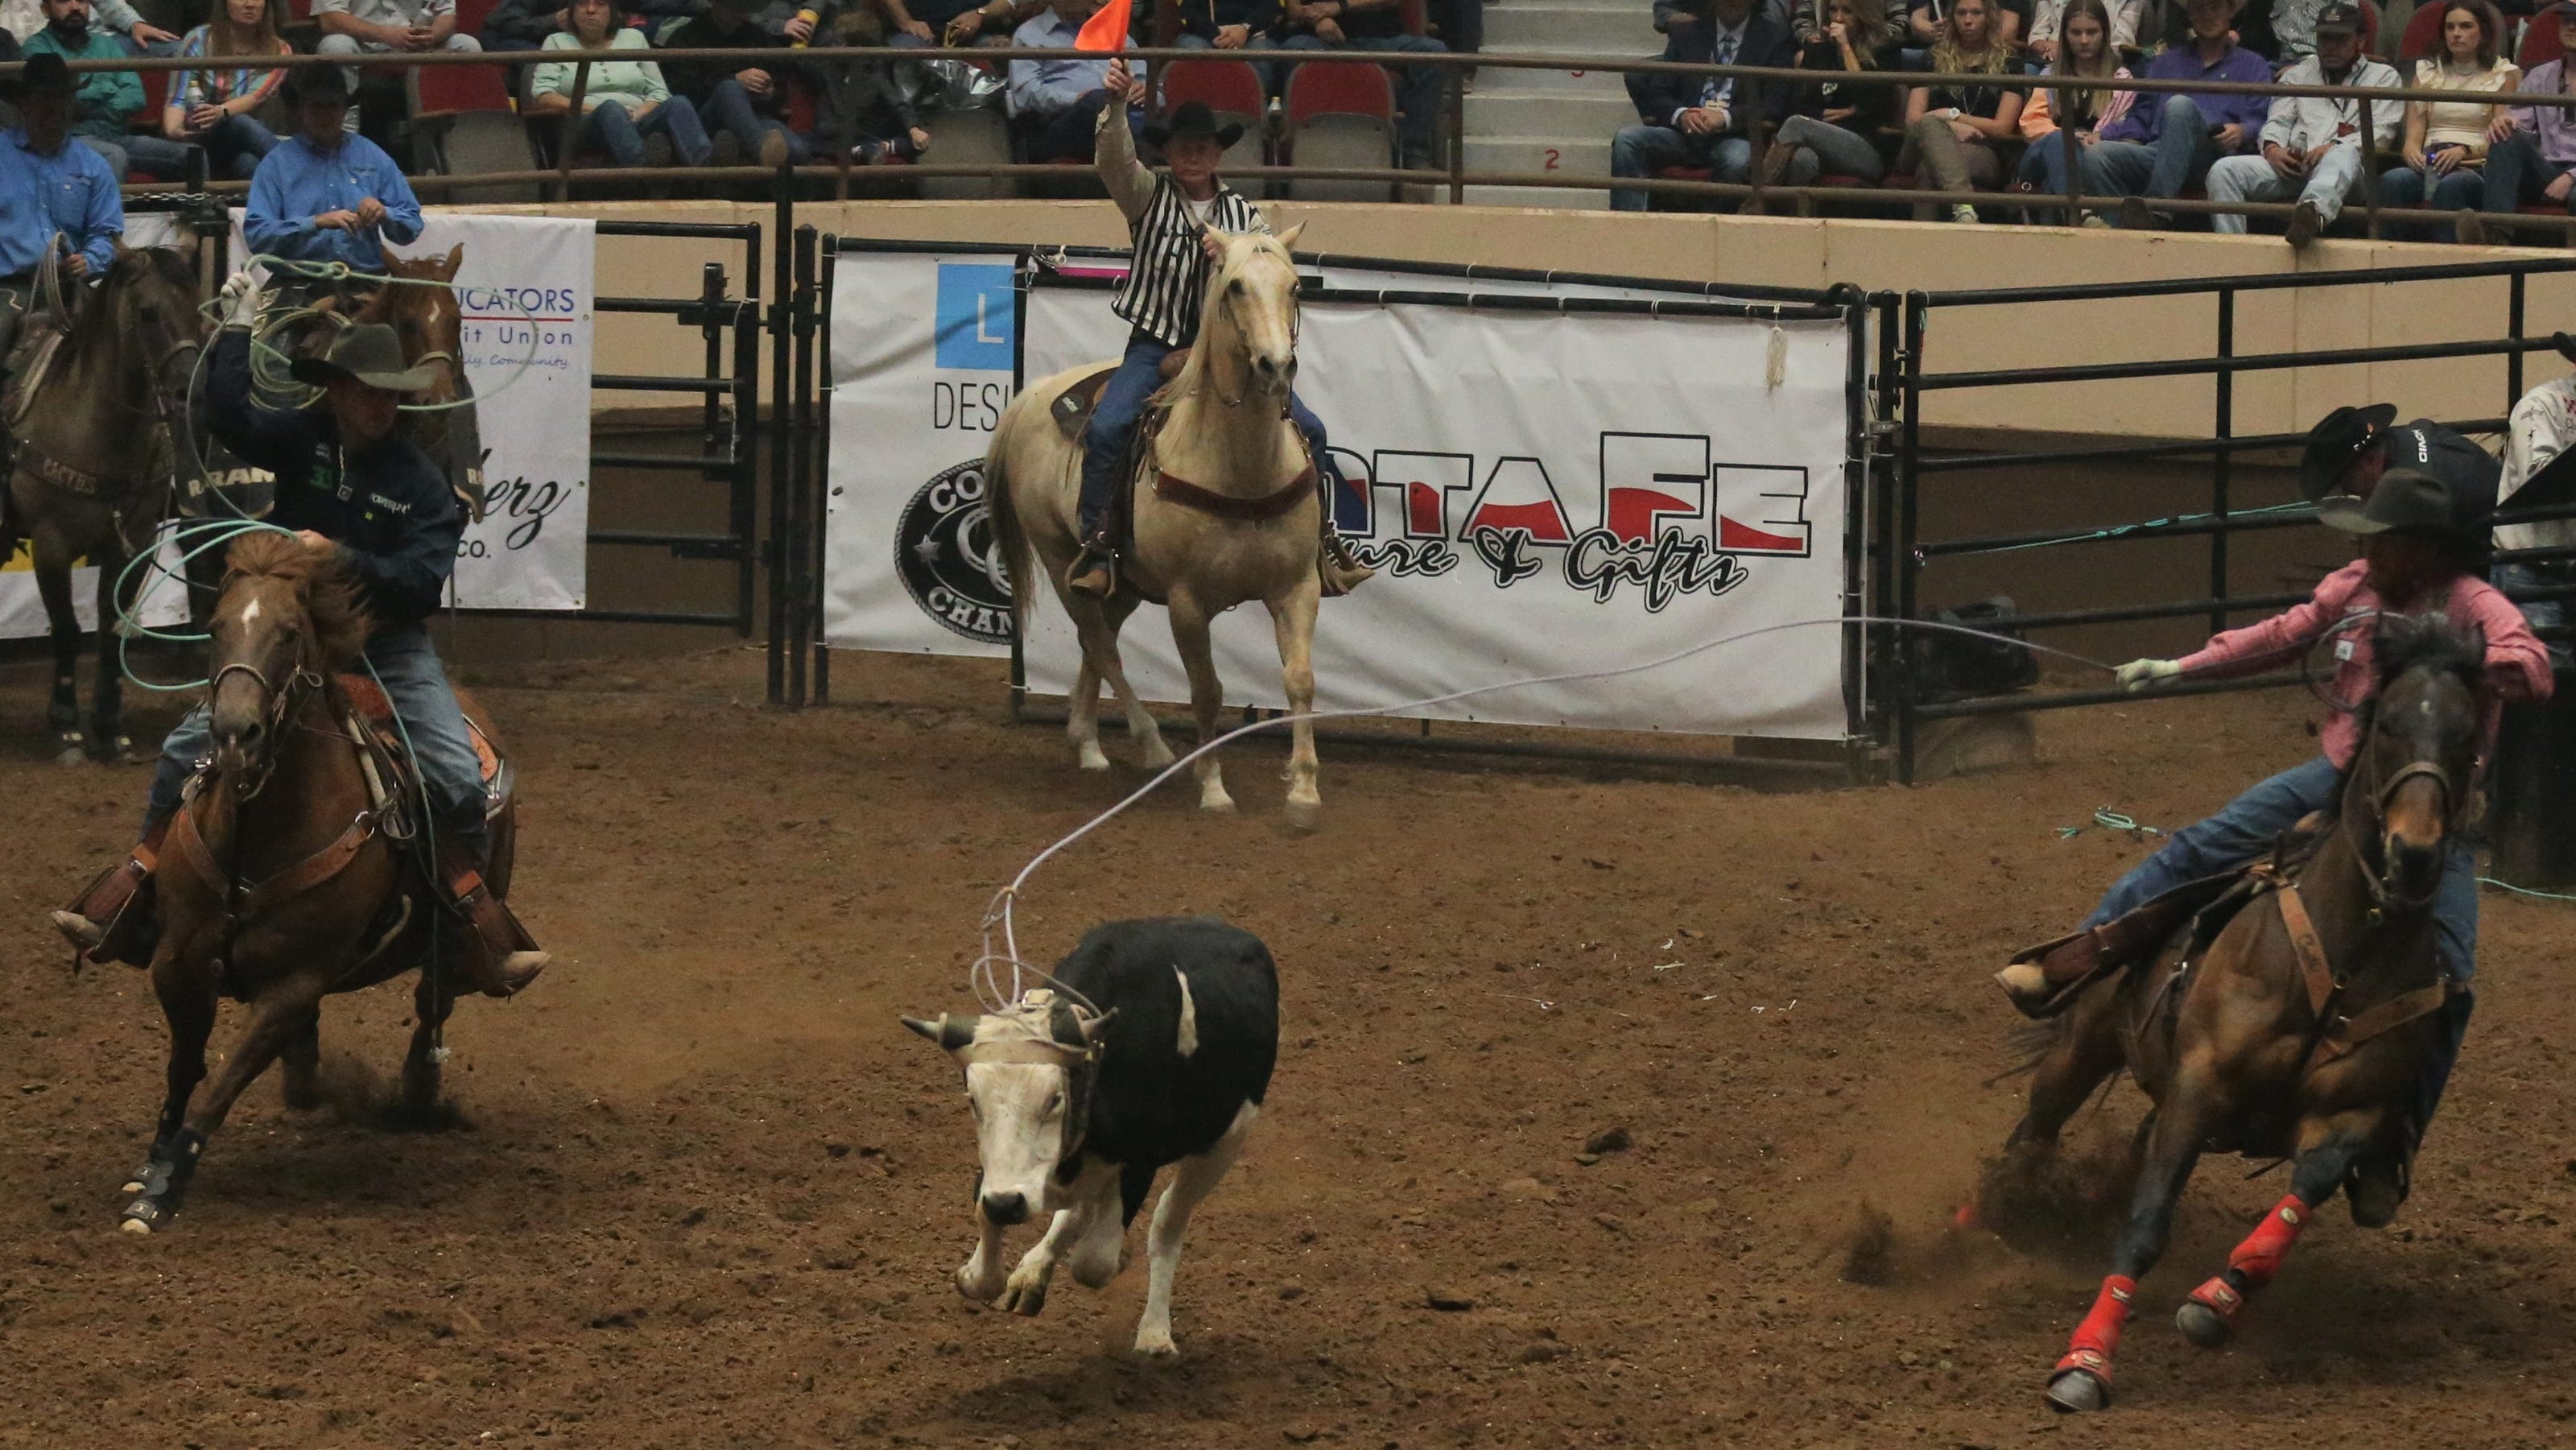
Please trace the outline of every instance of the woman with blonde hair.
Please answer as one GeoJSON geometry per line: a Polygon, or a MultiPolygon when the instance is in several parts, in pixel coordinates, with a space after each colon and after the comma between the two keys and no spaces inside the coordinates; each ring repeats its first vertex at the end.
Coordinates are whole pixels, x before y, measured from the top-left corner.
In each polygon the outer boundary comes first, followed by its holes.
{"type": "MultiPolygon", "coordinates": [[[[2019,128],[2028,145],[2015,174],[2021,190],[2063,195],[2067,186],[2067,150],[2061,128],[2073,131],[2079,148],[2096,144],[2100,129],[2126,113],[2137,98],[2135,92],[2055,87],[2039,88],[2019,117],[2019,128]]],[[[2113,40],[2112,20],[2104,0],[2068,0],[2055,14],[2055,59],[2043,76],[2130,80],[2132,74],[2122,65],[2113,40]]]]}
{"type": "MultiPolygon", "coordinates": [[[[1897,141],[1896,131],[1907,88],[1890,84],[1854,84],[1828,79],[1800,87],[1793,113],[1785,117],[1763,160],[1763,184],[1805,186],[1825,172],[1872,182],[1882,179],[1897,141]]],[[[1799,51],[1796,63],[1800,69],[1839,74],[1870,72],[1887,74],[1901,69],[1901,47],[1889,34],[1884,0],[1827,0],[1825,29],[1799,51]]]]}
{"type": "MultiPolygon", "coordinates": [[[[1908,93],[1903,143],[1895,166],[1898,171],[1928,172],[1934,189],[1951,192],[1998,189],[2004,176],[1999,147],[2017,138],[2025,86],[1996,84],[1964,86],[1917,86],[1908,93]]],[[[2016,70],[2009,48],[1995,31],[1996,0],[1953,0],[1930,55],[1930,69],[1936,74],[2007,76],[2016,70]]],[[[1951,221],[1977,221],[1975,206],[1959,201],[1947,206],[1951,221]]],[[[1931,220],[1936,214],[1929,203],[1915,206],[1916,220],[1931,220]]]]}
{"type": "Polygon", "coordinates": [[[293,53],[278,34],[269,0],[222,0],[210,22],[193,28],[184,36],[177,54],[209,63],[177,74],[172,81],[160,124],[166,139],[204,148],[212,176],[247,180],[261,159],[278,144],[278,137],[250,114],[272,96],[286,74],[282,69],[237,63],[293,53]],[[235,61],[231,66],[214,65],[217,60],[235,61]]]}

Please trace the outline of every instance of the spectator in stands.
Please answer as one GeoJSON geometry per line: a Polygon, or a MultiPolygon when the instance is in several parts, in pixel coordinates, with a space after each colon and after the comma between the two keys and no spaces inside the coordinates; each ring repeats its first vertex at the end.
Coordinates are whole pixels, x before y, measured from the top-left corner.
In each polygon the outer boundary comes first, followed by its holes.
{"type": "MultiPolygon", "coordinates": [[[[853,161],[867,166],[917,158],[930,146],[931,138],[892,60],[844,65],[831,72],[822,103],[823,127],[836,145],[848,143],[853,161]]],[[[855,9],[839,16],[831,28],[840,45],[872,48],[886,43],[884,22],[876,12],[855,9]]]]}
{"type": "MultiPolygon", "coordinates": [[[[1645,178],[1666,167],[1705,166],[1717,182],[1744,183],[1751,175],[1751,135],[1759,125],[1774,118],[1781,103],[1779,90],[1729,77],[1631,71],[1625,81],[1643,123],[1623,129],[1612,140],[1613,177],[1645,178]]],[[[1789,67],[1795,58],[1784,28],[1754,11],[1754,0],[1683,0],[1692,22],[1671,27],[1662,60],[1702,64],[1789,67]]],[[[1613,189],[1610,202],[1616,210],[1646,211],[1647,193],[1632,189],[1613,189]]]]}
{"type": "Polygon", "coordinates": [[[695,106],[702,124],[712,132],[713,162],[719,165],[737,164],[746,155],[756,157],[761,165],[773,168],[783,163],[805,164],[813,158],[811,149],[784,120],[791,72],[782,40],[754,21],[752,0],[709,0],[706,11],[663,33],[662,46],[673,50],[708,49],[778,52],[763,63],[733,64],[725,62],[674,60],[662,66],[670,88],[695,106]]]}
{"type": "MultiPolygon", "coordinates": [[[[1406,33],[1401,0],[1284,0],[1282,46],[1294,50],[1342,49],[1443,54],[1447,47],[1434,38],[1406,33]]],[[[1388,67],[1399,112],[1398,161],[1405,168],[1432,167],[1441,114],[1445,75],[1439,67],[1413,65],[1388,67]]]]}
{"type": "MultiPolygon", "coordinates": [[[[2261,37],[2246,36],[2240,37],[2249,47],[2268,54],[2282,70],[2316,53],[2317,47],[2315,31],[2318,14],[2338,0],[2269,0],[2268,13],[2269,47],[2261,43],[2261,37]]],[[[2366,49],[2372,37],[2363,36],[2362,48],[2366,49]]]]}
{"type": "Polygon", "coordinates": [[[884,19],[886,43],[901,48],[974,45],[1000,47],[1010,46],[1016,25],[1034,17],[1043,6],[1030,0],[919,0],[870,0],[875,12],[884,19]]]}
{"type": "MultiPolygon", "coordinates": [[[[617,168],[668,167],[676,160],[689,167],[703,166],[712,158],[713,148],[694,105],[685,97],[673,95],[655,61],[639,60],[591,63],[578,125],[568,125],[564,144],[575,149],[602,148],[617,168]]],[[[571,28],[548,37],[541,51],[626,50],[649,54],[650,47],[641,33],[628,27],[616,0],[576,0],[570,8],[571,28]]],[[[566,116],[572,111],[576,63],[552,62],[537,66],[527,110],[530,115],[566,116]]]]}
{"type": "MultiPolygon", "coordinates": [[[[2261,95],[2202,93],[2153,94],[2101,129],[2101,140],[2083,155],[2082,186],[2086,194],[2126,198],[2116,224],[2134,229],[2151,225],[2152,201],[2175,198],[2201,184],[2215,159],[2249,152],[2268,115],[2268,100],[2261,95]]],[[[2143,79],[2266,84],[2273,78],[2270,65],[2259,55],[2236,44],[2231,27],[2242,0],[2186,0],[2191,43],[2166,49],[2146,65],[2143,79]]]]}
{"type": "MultiPolygon", "coordinates": [[[[2032,57],[2043,63],[2055,64],[2064,14],[2069,7],[2063,0],[2036,0],[2027,47],[2032,57]]],[[[2109,18],[2109,43],[2118,52],[2127,52],[2139,49],[2139,29],[2147,7],[2147,0],[2114,0],[2106,7],[2109,18]]]]}
{"type": "MultiPolygon", "coordinates": [[[[165,182],[185,180],[193,153],[189,148],[156,134],[133,134],[130,123],[146,106],[146,94],[139,75],[129,71],[84,73],[78,77],[72,126],[73,139],[97,151],[120,179],[135,171],[165,182]]],[[[124,41],[106,30],[92,30],[89,0],[43,0],[45,26],[22,44],[25,55],[52,53],[66,60],[127,60],[131,54],[124,41]]]]}
{"type": "MultiPolygon", "coordinates": [[[[2006,51],[2016,50],[2029,27],[2032,0],[1992,0],[1988,9],[1988,29],[2006,51]]],[[[1947,30],[1948,11],[1952,8],[1945,0],[1909,0],[1907,15],[1908,31],[1914,45],[1927,48],[1937,44],[1947,30]]]]}
{"type": "MultiPolygon", "coordinates": [[[[1785,23],[1794,45],[1806,49],[1826,37],[1827,18],[1822,0],[1791,0],[1785,23]]],[[[1901,48],[1909,44],[1911,35],[1907,14],[1901,6],[1891,8],[1882,3],[1884,40],[1901,48]]],[[[1862,49],[1874,52],[1877,46],[1862,45],[1862,49]]]]}
{"type": "MultiPolygon", "coordinates": [[[[1241,52],[1277,48],[1284,14],[1280,0],[1175,0],[1181,27],[1175,42],[1179,48],[1241,52]]],[[[1255,62],[1255,67],[1265,91],[1276,94],[1283,83],[1280,66],[1255,62]]]]}
{"type": "MultiPolygon", "coordinates": [[[[1428,0],[1428,18],[1435,35],[1450,52],[1465,54],[1480,54],[1482,49],[1484,0],[1428,0]]],[[[1464,90],[1472,92],[1477,72],[1473,66],[1459,70],[1460,84],[1464,90]]]]}
{"type": "MultiPolygon", "coordinates": [[[[1092,59],[1011,62],[1007,97],[1014,124],[1021,130],[1031,163],[1093,156],[1097,116],[1116,99],[1106,87],[1109,56],[1092,59]]],[[[1013,35],[1014,44],[1026,48],[1072,49],[1082,24],[1097,7],[1097,0],[1051,0],[1048,10],[1025,23],[1013,35]]]]}
{"type": "MultiPolygon", "coordinates": [[[[2069,175],[2066,131],[2073,133],[2078,155],[2098,141],[2101,128],[2125,115],[2138,98],[2134,92],[2050,87],[2037,90],[2018,118],[2027,146],[2015,173],[2021,190],[2064,195],[2069,175]]],[[[2061,43],[2052,47],[2055,57],[2045,75],[2109,80],[2131,78],[2112,40],[2114,22],[2103,0],[2068,0],[2049,15],[2061,43]]],[[[2104,223],[2089,213],[2081,220],[2090,226],[2104,223]]]]}
{"type": "MultiPolygon", "coordinates": [[[[176,53],[181,37],[147,21],[125,0],[98,0],[92,7],[92,29],[122,35],[133,54],[166,57],[176,53]]],[[[46,23],[40,0],[0,0],[0,27],[11,37],[7,58],[16,59],[18,43],[32,38],[46,23]]]]}
{"type": "Polygon", "coordinates": [[[37,269],[46,255],[60,245],[62,276],[73,281],[103,273],[113,259],[124,225],[118,178],[94,149],[73,143],[70,135],[75,93],[73,78],[58,54],[31,54],[19,78],[22,126],[0,134],[0,363],[5,363],[34,287],[37,269]]]}
{"type": "Polygon", "coordinates": [[[295,113],[296,131],[267,154],[252,177],[243,220],[244,235],[252,250],[298,261],[345,264],[360,274],[381,275],[384,269],[380,238],[408,244],[419,236],[423,225],[419,203],[392,159],[372,141],[345,129],[344,118],[351,107],[351,89],[342,67],[308,66],[293,71],[284,88],[295,113]]]}
{"type": "MultiPolygon", "coordinates": [[[[432,50],[476,52],[482,49],[474,37],[456,32],[455,0],[313,0],[312,16],[322,33],[316,54],[354,56],[361,54],[417,53],[432,50]]],[[[349,85],[354,93],[359,80],[353,67],[349,72],[349,85]]],[[[347,113],[346,125],[354,131],[357,120],[354,110],[347,113]]]]}
{"type": "MultiPolygon", "coordinates": [[[[1909,90],[1903,143],[1896,163],[1898,171],[1929,172],[1932,188],[1946,191],[1997,190],[2005,174],[2000,147],[2019,138],[2018,124],[2026,87],[1986,85],[1965,87],[1919,86],[1909,90]]],[[[1993,29],[1996,0],[1949,0],[1949,12],[1930,54],[1931,70],[1939,74],[2004,75],[2017,72],[2007,44],[1993,29]]],[[[1974,205],[1952,203],[1947,212],[1954,222],[1977,221],[1974,205]]],[[[1918,221],[1934,217],[1933,204],[1920,203],[1914,209],[1918,221]]]]}
{"type": "Polygon", "coordinates": [[[557,0],[499,0],[486,17],[480,32],[480,45],[484,50],[494,52],[527,52],[539,49],[547,37],[568,27],[568,10],[557,0]]]}
{"type": "MultiPolygon", "coordinates": [[[[2285,234],[2292,247],[2306,247],[2335,217],[2360,180],[2371,155],[2395,145],[2402,124],[2403,102],[2371,102],[2365,128],[2362,101],[2299,97],[2276,98],[2259,136],[2260,155],[2223,157],[2211,166],[2205,186],[2212,202],[2298,200],[2285,234]]],[[[2351,3],[2334,3],[2310,18],[2314,52],[2281,75],[2284,84],[2397,89],[2401,83],[2392,66],[2362,58],[2362,12],[2351,3]]],[[[2242,214],[2222,213],[2212,216],[2213,232],[2244,234],[2248,223],[2242,214]]]]}
{"type": "MultiPolygon", "coordinates": [[[[1828,79],[1804,90],[1764,155],[1762,184],[1806,186],[1826,172],[1874,183],[1883,178],[1894,146],[1908,88],[1896,85],[1853,85],[1828,79]]],[[[1802,45],[1795,64],[1802,69],[1839,74],[1873,72],[1887,76],[1900,68],[1901,45],[1890,34],[1883,0],[1827,0],[1825,33],[1802,45]]]]}
{"type": "MultiPolygon", "coordinates": [[[[2576,215],[2576,92],[2570,88],[2566,55],[2576,55],[2576,4],[2561,3],[2533,20],[2533,25],[2555,24],[2561,42],[2562,58],[2543,63],[2521,77],[2516,93],[2523,101],[2508,108],[2512,133],[2492,144],[2486,161],[2482,197],[2484,212],[2509,214],[2542,200],[2576,215]]],[[[2476,244],[2488,239],[2477,218],[2463,214],[2461,240],[2476,244]]]]}
{"type": "MultiPolygon", "coordinates": [[[[2429,205],[2435,212],[2470,212],[2483,205],[2483,167],[2491,144],[2512,133],[2514,123],[2505,104],[2465,98],[2456,102],[2407,102],[2402,154],[2407,164],[2382,173],[2383,201],[2394,209],[2429,205]]],[[[2520,70],[2500,55],[2501,20],[2486,0],[2445,0],[2439,55],[2416,61],[2411,87],[2459,93],[2466,97],[2494,96],[2515,90],[2520,70]]],[[[2474,218],[2467,218],[2469,232],[2478,230],[2474,218]]]]}
{"type": "Polygon", "coordinates": [[[171,82],[161,122],[165,138],[205,149],[214,175],[247,180],[279,139],[251,113],[267,102],[285,78],[282,68],[251,65],[221,66],[210,63],[221,60],[246,61],[291,54],[293,49],[276,34],[269,0],[221,0],[218,17],[187,32],[179,54],[208,63],[201,68],[178,73],[171,82]]]}

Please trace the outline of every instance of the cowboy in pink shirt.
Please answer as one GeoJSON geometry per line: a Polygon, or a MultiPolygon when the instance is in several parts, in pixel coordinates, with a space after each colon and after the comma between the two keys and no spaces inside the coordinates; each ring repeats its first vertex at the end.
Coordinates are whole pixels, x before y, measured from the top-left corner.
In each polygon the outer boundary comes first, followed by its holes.
{"type": "MultiPolygon", "coordinates": [[[[2161,849],[2114,885],[2084,924],[2106,958],[2118,947],[2098,931],[2177,887],[2243,868],[2310,813],[2331,807],[2361,739],[2360,708],[2378,689],[2371,620],[2379,614],[2442,612],[2455,623],[2483,630],[2490,694],[2482,754],[2491,749],[2501,702],[2546,699],[2554,687],[2548,656],[2514,604],[2473,572],[2483,541],[2460,524],[2449,487],[2429,474],[2392,467],[2374,485],[2367,503],[2340,495],[2319,503],[2320,521],[2363,540],[2363,557],[2323,579],[2308,601],[2262,623],[2220,634],[2182,660],[2139,659],[2116,671],[2121,687],[2135,692],[2180,679],[2251,674],[2293,660],[2330,637],[2337,662],[2332,695],[2340,705],[2320,731],[2323,754],[2257,784],[2210,818],[2174,834],[2161,849]]],[[[2440,1096],[2470,1016],[2478,903],[2474,858],[2465,840],[2450,842],[2433,906],[2437,953],[2456,991],[2444,1009],[2445,1037],[2416,1093],[2409,1141],[2366,1155],[2356,1167],[2353,1192],[2377,1198],[2391,1212],[2404,1195],[2407,1161],[2440,1096]]],[[[2044,998],[2052,987],[2034,963],[2016,963],[1997,978],[2018,1003],[2044,998]]]]}

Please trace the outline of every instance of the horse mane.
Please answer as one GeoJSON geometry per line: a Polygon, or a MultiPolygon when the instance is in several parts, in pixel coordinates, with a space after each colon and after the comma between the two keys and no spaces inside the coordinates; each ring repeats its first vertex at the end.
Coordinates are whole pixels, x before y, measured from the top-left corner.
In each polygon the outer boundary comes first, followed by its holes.
{"type": "Polygon", "coordinates": [[[193,298],[198,285],[193,266],[177,249],[159,247],[121,249],[105,272],[98,297],[81,310],[64,344],[73,356],[88,356],[91,350],[112,345],[121,325],[108,299],[146,275],[157,275],[193,298]]]}
{"type": "Polygon", "coordinates": [[[2484,632],[2477,626],[2457,624],[2440,610],[2421,615],[2385,614],[2380,617],[2373,636],[2378,693],[2383,693],[2401,677],[2415,670],[2431,670],[2455,675],[2476,694],[2482,695],[2486,688],[2484,632]]]}
{"type": "Polygon", "coordinates": [[[272,579],[292,587],[310,622],[313,648],[321,669],[336,669],[359,656],[373,627],[357,582],[330,552],[315,550],[291,535],[260,530],[234,540],[227,555],[229,576],[272,579]]]}

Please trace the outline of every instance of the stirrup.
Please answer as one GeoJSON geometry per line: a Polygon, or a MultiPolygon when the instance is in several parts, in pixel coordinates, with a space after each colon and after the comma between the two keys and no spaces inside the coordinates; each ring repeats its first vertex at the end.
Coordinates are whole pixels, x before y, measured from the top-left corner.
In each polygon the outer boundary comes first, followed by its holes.
{"type": "Polygon", "coordinates": [[[1068,567],[1065,578],[1066,588],[1071,592],[1098,599],[1105,599],[1115,592],[1117,585],[1117,557],[1104,536],[1097,536],[1087,542],[1068,567]]]}

